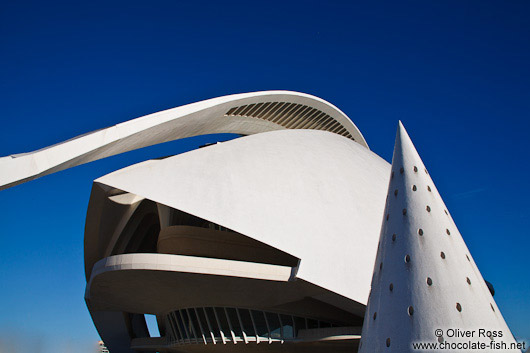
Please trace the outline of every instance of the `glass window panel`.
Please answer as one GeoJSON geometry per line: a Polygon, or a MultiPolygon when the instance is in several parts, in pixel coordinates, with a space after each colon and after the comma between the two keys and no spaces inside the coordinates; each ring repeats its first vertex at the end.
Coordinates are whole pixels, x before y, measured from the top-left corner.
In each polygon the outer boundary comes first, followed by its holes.
{"type": "Polygon", "coordinates": [[[295,322],[295,337],[298,337],[298,334],[299,330],[303,330],[306,329],[306,322],[305,318],[297,317],[294,318],[295,322]]]}
{"type": "Polygon", "coordinates": [[[205,335],[209,333],[209,329],[208,324],[205,317],[204,312],[202,308],[197,308],[196,311],[197,314],[201,325],[205,335]]]}
{"type": "Polygon", "coordinates": [[[323,328],[327,328],[331,327],[331,324],[329,322],[321,321],[319,323],[320,326],[318,327],[323,328]]]}
{"type": "Polygon", "coordinates": [[[279,319],[278,314],[274,313],[266,313],[270,331],[271,333],[271,338],[280,339],[281,337],[281,331],[279,319]]]}
{"type": "Polygon", "coordinates": [[[189,338],[195,338],[194,333],[193,329],[192,331],[191,323],[188,317],[186,310],[180,310],[180,313],[182,317],[183,323],[185,326],[185,330],[189,336],[189,338]]]}
{"type": "Polygon", "coordinates": [[[309,329],[313,329],[318,328],[318,321],[313,319],[307,319],[308,330],[309,329]]]}
{"type": "Polygon", "coordinates": [[[209,307],[205,308],[207,315],[213,331],[212,331],[215,337],[221,337],[220,332],[220,330],[217,324],[217,321],[212,307],[209,307]]]}
{"type": "Polygon", "coordinates": [[[238,309],[241,319],[244,331],[245,332],[247,336],[255,336],[256,334],[254,330],[250,314],[250,311],[247,309],[238,309]]]}
{"type": "Polygon", "coordinates": [[[177,326],[177,323],[173,316],[175,316],[171,312],[168,316],[168,321],[171,328],[173,334],[177,340],[182,340],[183,338],[181,335],[177,326]]]}
{"type": "Polygon", "coordinates": [[[224,310],[224,308],[214,308],[214,309],[217,314],[218,319],[221,326],[221,329],[224,335],[226,340],[231,340],[231,335],[227,319],[224,310]]]}
{"type": "Polygon", "coordinates": [[[174,313],[174,317],[176,320],[177,326],[183,336],[183,339],[187,339],[189,338],[186,331],[185,330],[185,326],[180,314],[178,310],[174,313]]]}
{"type": "Polygon", "coordinates": [[[253,319],[255,323],[258,336],[268,338],[268,330],[265,319],[264,313],[261,311],[251,310],[253,319]]]}
{"type": "Polygon", "coordinates": [[[236,309],[232,308],[226,308],[227,313],[235,335],[239,337],[242,337],[242,330],[241,326],[239,322],[239,319],[236,312],[236,309]]]}
{"type": "Polygon", "coordinates": [[[281,323],[283,326],[283,338],[287,339],[291,338],[294,338],[294,334],[292,316],[288,315],[285,315],[281,314],[281,323]]]}
{"type": "Polygon", "coordinates": [[[195,335],[197,339],[201,338],[201,331],[198,324],[197,318],[193,309],[187,309],[186,312],[188,316],[189,320],[189,330],[191,329],[190,333],[193,337],[195,333],[195,335]]]}

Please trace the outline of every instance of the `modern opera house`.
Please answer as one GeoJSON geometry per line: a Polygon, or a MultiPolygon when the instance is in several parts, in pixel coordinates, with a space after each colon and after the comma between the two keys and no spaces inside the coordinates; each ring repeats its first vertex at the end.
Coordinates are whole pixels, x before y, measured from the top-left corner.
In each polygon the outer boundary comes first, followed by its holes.
{"type": "Polygon", "coordinates": [[[0,158],[0,185],[5,188],[81,164],[151,145],[203,134],[232,133],[241,137],[226,142],[213,144],[186,153],[150,160],[115,171],[94,181],[86,218],[85,240],[86,303],[100,336],[111,352],[355,352],[358,348],[374,270],[392,166],[370,150],[361,133],[346,115],[330,103],[310,95],[285,91],[267,91],[220,97],[152,114],[87,134],[35,152],[0,158]],[[156,315],[160,337],[150,337],[144,314],[156,315]]]}

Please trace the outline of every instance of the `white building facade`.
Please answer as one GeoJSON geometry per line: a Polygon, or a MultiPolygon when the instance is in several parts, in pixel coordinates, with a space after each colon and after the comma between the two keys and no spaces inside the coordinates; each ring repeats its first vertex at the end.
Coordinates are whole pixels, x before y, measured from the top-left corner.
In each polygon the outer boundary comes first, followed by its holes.
{"type": "Polygon", "coordinates": [[[211,351],[352,352],[358,349],[371,284],[390,176],[390,165],[370,150],[361,133],[346,115],[329,103],[313,96],[288,91],[268,91],[221,97],[156,113],[107,128],[35,152],[0,158],[0,188],[5,188],[74,166],[139,148],[191,136],[216,133],[236,133],[242,137],[182,154],[144,162],[113,172],[94,181],[87,214],[85,237],[86,302],[100,336],[111,352],[207,352],[211,351]],[[161,337],[150,337],[144,314],[156,315],[161,337]]]}

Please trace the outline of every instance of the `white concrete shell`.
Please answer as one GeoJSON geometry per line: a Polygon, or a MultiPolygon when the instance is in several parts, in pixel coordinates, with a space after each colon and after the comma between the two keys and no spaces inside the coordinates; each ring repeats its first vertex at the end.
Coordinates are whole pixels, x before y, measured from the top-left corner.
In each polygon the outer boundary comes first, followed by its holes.
{"type": "Polygon", "coordinates": [[[216,133],[237,133],[244,137],[170,157],[147,161],[107,174],[94,182],[86,219],[85,242],[86,302],[99,333],[112,352],[247,352],[252,350],[278,352],[349,352],[357,349],[371,282],[373,287],[363,328],[366,352],[384,351],[389,332],[406,330],[390,342],[393,351],[405,352],[411,340],[431,332],[438,320],[450,314],[456,327],[474,327],[480,321],[510,334],[480,274],[451,219],[428,174],[418,177],[425,168],[403,129],[399,131],[389,195],[390,165],[370,150],[358,129],[340,110],[319,98],[295,92],[273,91],[226,96],[163,111],[110,127],[34,152],[0,158],[0,190],[64,169],[143,147],[187,137],[216,133]],[[143,314],[156,314],[163,338],[150,338],[143,314]],[[382,296],[388,279],[388,275],[409,286],[401,292],[397,287],[393,300],[382,296]],[[442,304],[457,302],[464,308],[461,313],[449,313],[450,307],[429,307],[428,290],[442,304]],[[432,263],[442,246],[451,257],[444,261],[453,272],[432,263]],[[380,327],[373,323],[374,311],[390,313],[380,327]],[[389,249],[396,244],[391,227],[400,227],[398,255],[389,249]],[[414,319],[423,318],[421,325],[411,325],[407,307],[414,306],[414,319]],[[458,290],[437,292],[438,283],[458,290]],[[454,284],[455,274],[468,282],[454,284]],[[434,284],[425,289],[427,275],[434,284]],[[411,267],[420,265],[410,279],[411,267]],[[478,314],[468,317],[468,307],[478,314]],[[414,177],[417,190],[410,189],[414,177]],[[374,277],[372,267],[378,253],[374,277]],[[427,215],[424,204],[431,205],[427,215]],[[447,228],[447,235],[437,233],[447,228]],[[436,241],[426,242],[437,235],[436,241]]]}
{"type": "Polygon", "coordinates": [[[373,274],[371,293],[365,315],[360,353],[427,351],[445,350],[450,351],[485,351],[520,352],[513,337],[465,243],[430,176],[404,128],[400,122],[397,134],[387,199],[376,261],[373,274]],[[439,345],[418,347],[413,344],[439,345]]]}
{"type": "MultiPolygon", "coordinates": [[[[266,132],[221,143],[167,158],[143,162],[106,175],[95,181],[88,212],[85,236],[85,263],[88,282],[86,296],[88,306],[104,341],[117,352],[139,343],[128,337],[124,329],[118,334],[108,334],[124,323],[119,318],[111,319],[112,313],[130,312],[149,313],[164,317],[173,310],[208,306],[252,308],[267,311],[299,313],[294,304],[310,299],[318,303],[302,310],[322,319],[344,321],[354,325],[336,337],[351,343],[333,348],[347,351],[356,348],[361,325],[356,320],[362,317],[368,295],[389,174],[389,164],[362,145],[340,135],[324,131],[302,130],[286,130],[266,132]],[[160,254],[124,254],[122,244],[134,242],[126,226],[143,217],[139,207],[146,202],[154,202],[161,229],[157,248],[161,252],[161,240],[165,230],[171,228],[167,210],[177,210],[220,226],[296,259],[294,263],[279,265],[262,262],[258,253],[242,261],[226,260],[220,250],[212,255],[216,260],[203,257],[160,254]],[[209,288],[205,292],[196,288],[209,288]]],[[[300,333],[301,337],[312,337],[310,333],[300,333]]]]}
{"type": "MultiPolygon", "coordinates": [[[[52,173],[85,163],[147,146],[187,137],[217,133],[235,133],[246,137],[165,159],[144,162],[98,179],[94,184],[87,216],[85,236],[85,260],[87,280],[86,301],[96,326],[112,352],[148,351],[148,341],[132,342],[134,337],[145,337],[146,331],[143,313],[152,313],[163,319],[183,305],[235,306],[234,288],[247,288],[248,294],[238,303],[248,308],[296,314],[355,326],[312,332],[307,325],[298,335],[312,346],[296,345],[304,351],[323,351],[316,341],[333,341],[337,349],[349,350],[358,344],[361,318],[368,293],[370,273],[365,264],[373,261],[378,224],[382,209],[388,164],[370,151],[362,135],[348,117],[328,102],[306,94],[284,91],[267,91],[220,97],[152,114],[80,136],[40,150],[0,158],[0,190],[52,173]],[[154,211],[160,232],[158,249],[150,247],[154,253],[149,255],[134,237],[146,230],[143,223],[154,211]],[[206,221],[231,232],[222,234],[171,222],[177,212],[206,221]],[[218,284],[217,298],[207,291],[202,297],[181,290],[187,282],[200,287],[218,284]],[[143,282],[159,287],[160,301],[146,300],[151,294],[143,282]],[[210,243],[215,237],[225,239],[225,244],[210,243]],[[194,242],[206,244],[200,255],[194,242]],[[176,290],[181,295],[176,303],[173,297],[176,290]],[[188,246],[192,256],[181,249],[188,246]]],[[[166,329],[169,322],[159,322],[166,329]]]]}
{"type": "Polygon", "coordinates": [[[333,132],[356,141],[367,148],[366,143],[360,132],[344,113],[334,106],[319,98],[301,93],[286,91],[267,91],[232,95],[215,98],[151,114],[110,127],[82,135],[67,141],[29,153],[18,154],[0,158],[0,190],[52,173],[103,158],[148,146],[192,136],[219,133],[231,133],[247,135],[269,131],[287,129],[317,129],[333,132]]]}
{"type": "MultiPolygon", "coordinates": [[[[361,145],[338,135],[320,131],[293,130],[263,133],[211,146],[160,160],[152,160],[131,166],[97,179],[95,183],[118,189],[196,216],[248,236],[301,259],[297,277],[339,293],[360,303],[366,304],[371,276],[371,268],[365,264],[373,264],[382,215],[389,168],[388,163],[361,145]]],[[[110,253],[116,239],[106,238],[90,231],[86,233],[86,254],[87,274],[95,261],[110,253]],[[98,237],[108,242],[98,247],[100,254],[92,246],[98,237]]],[[[91,221],[90,209],[87,224],[96,224],[91,221]]]]}

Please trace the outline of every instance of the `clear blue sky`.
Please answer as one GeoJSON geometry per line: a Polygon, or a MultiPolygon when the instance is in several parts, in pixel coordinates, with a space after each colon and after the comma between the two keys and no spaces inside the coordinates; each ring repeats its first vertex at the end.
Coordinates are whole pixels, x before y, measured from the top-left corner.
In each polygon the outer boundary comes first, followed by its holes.
{"type": "MultiPolygon", "coordinates": [[[[291,1],[242,2],[172,1],[0,2],[0,155],[27,152],[94,130],[167,108],[227,94],[272,89],[285,89],[309,93],[330,101],[346,113],[362,131],[372,150],[390,162],[398,119],[402,120],[421,154],[485,278],[495,285],[497,302],[516,337],[530,339],[529,189],[530,41],[530,1],[422,1],[365,2],[291,1]]],[[[85,213],[93,180],[118,168],[153,157],[188,151],[219,136],[206,136],[153,147],[85,165],[0,192],[0,342],[19,342],[26,352],[87,352],[98,337],[84,305],[83,235],[85,213]]]]}

